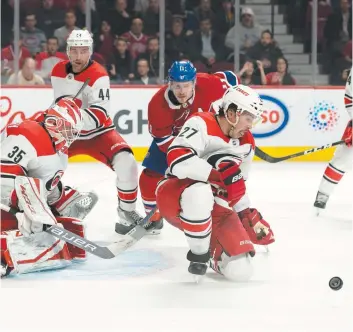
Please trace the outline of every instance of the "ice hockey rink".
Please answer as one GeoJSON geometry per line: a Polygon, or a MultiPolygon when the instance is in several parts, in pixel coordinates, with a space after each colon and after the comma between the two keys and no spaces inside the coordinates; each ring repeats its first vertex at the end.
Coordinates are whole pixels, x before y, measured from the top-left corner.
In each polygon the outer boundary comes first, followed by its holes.
{"type": "MultiPolygon", "coordinates": [[[[261,247],[253,260],[255,272],[252,280],[246,283],[233,283],[225,280],[210,269],[201,283],[195,284],[191,275],[187,271],[188,263],[186,259],[187,247],[183,233],[166,224],[160,236],[146,236],[138,244],[114,259],[103,260],[91,255],[85,263],[77,264],[67,269],[12,277],[1,281],[0,330],[5,332],[20,331],[140,331],[180,331],[285,332],[345,332],[352,331],[352,309],[351,305],[352,275],[352,214],[353,180],[351,172],[346,174],[332,196],[325,212],[319,217],[314,216],[312,206],[326,163],[312,163],[287,162],[275,164],[254,162],[247,185],[253,207],[257,208],[271,225],[277,241],[269,247],[270,253],[265,253],[261,247]],[[332,291],[328,285],[330,278],[338,275],[345,283],[340,291],[332,291]]],[[[66,184],[85,190],[93,189],[100,195],[100,201],[87,219],[87,237],[102,244],[115,240],[114,226],[116,219],[116,197],[114,173],[104,166],[97,163],[72,163],[69,167],[63,179],[66,184]]],[[[143,211],[142,204],[139,200],[139,211],[143,211]]]]}

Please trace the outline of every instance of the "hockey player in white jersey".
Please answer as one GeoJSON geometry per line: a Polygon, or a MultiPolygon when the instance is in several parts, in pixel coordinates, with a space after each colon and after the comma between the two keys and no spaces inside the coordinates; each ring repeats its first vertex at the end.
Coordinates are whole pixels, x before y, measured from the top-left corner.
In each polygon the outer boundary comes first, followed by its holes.
{"type": "MultiPolygon", "coordinates": [[[[43,199],[38,199],[40,206],[48,212],[49,219],[61,224],[66,229],[82,237],[84,236],[84,226],[80,220],[63,216],[55,218],[51,212],[50,205],[56,202],[52,196],[68,164],[68,148],[77,138],[83,125],[81,110],[71,100],[63,98],[46,112],[43,122],[26,120],[18,124],[11,124],[7,126],[2,134],[1,145],[1,204],[23,211],[15,216],[7,212],[1,211],[0,255],[1,259],[0,273],[1,277],[8,275],[11,271],[19,273],[24,273],[50,269],[62,268],[70,264],[73,259],[84,259],[86,254],[83,250],[68,244],[43,231],[43,224],[32,219],[27,215],[19,197],[17,181],[22,178],[35,186],[43,199]]],[[[37,214],[34,209],[33,214],[37,214]]]]}
{"type": "MultiPolygon", "coordinates": [[[[88,30],[73,30],[67,40],[67,54],[70,60],[60,62],[54,66],[51,76],[51,81],[56,101],[66,96],[72,96],[72,91],[78,91],[85,81],[89,79],[88,85],[81,94],[74,101],[82,110],[84,125],[79,138],[70,148],[69,157],[82,154],[90,156],[106,165],[116,173],[116,182],[118,201],[118,215],[121,223],[137,224],[143,219],[136,210],[136,205],[138,190],[138,168],[131,148],[116,130],[110,115],[110,80],[105,68],[98,63],[90,59],[93,51],[93,41],[88,30]]],[[[57,190],[57,195],[61,195],[60,208],[65,207],[65,214],[69,213],[73,217],[84,218],[92,209],[98,200],[94,193],[81,193],[69,187],[65,187],[62,191],[57,190]],[[77,215],[76,213],[82,205],[81,214],[77,215]]]]}
{"type": "Polygon", "coordinates": [[[257,210],[250,208],[250,203],[246,193],[245,182],[254,153],[254,141],[250,132],[254,122],[259,120],[263,110],[263,104],[258,94],[248,86],[238,85],[227,90],[222,99],[221,107],[216,115],[211,113],[198,113],[188,119],[178,135],[169,147],[167,156],[168,166],[167,177],[159,183],[157,190],[157,205],[162,216],[170,223],[184,232],[190,249],[186,257],[190,261],[189,272],[195,275],[205,275],[208,263],[217,272],[232,280],[248,280],[251,276],[250,256],[256,254],[253,244],[266,245],[274,242],[274,235],[269,225],[257,210]]]}
{"type": "Polygon", "coordinates": [[[350,119],[344,132],[341,140],[345,140],[345,144],[338,146],[333,157],[326,168],[318,190],[314,205],[317,215],[325,208],[330,196],[333,192],[336,186],[340,181],[345,173],[352,168],[353,162],[352,133],[353,102],[352,99],[352,82],[351,80],[352,70],[350,70],[345,87],[345,93],[344,98],[345,108],[349,115],[350,119]]]}

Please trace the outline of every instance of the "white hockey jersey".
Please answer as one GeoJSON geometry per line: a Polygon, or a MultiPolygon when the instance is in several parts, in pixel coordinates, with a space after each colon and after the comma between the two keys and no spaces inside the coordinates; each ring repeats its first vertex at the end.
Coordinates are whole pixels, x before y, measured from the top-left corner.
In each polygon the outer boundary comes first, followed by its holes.
{"type": "Polygon", "coordinates": [[[115,128],[109,115],[110,111],[110,82],[109,77],[104,67],[94,61],[90,61],[87,67],[81,72],[77,74],[73,73],[70,61],[61,61],[54,66],[51,76],[51,81],[54,92],[54,96],[56,101],[64,96],[72,96],[76,94],[89,77],[89,83],[82,93],[75,100],[76,104],[83,109],[83,116],[84,124],[83,129],[80,134],[80,139],[89,139],[115,128]]]}
{"type": "Polygon", "coordinates": [[[193,116],[187,120],[179,134],[173,141],[168,150],[167,158],[169,167],[169,173],[181,179],[188,178],[200,181],[206,182],[212,169],[217,167],[216,163],[222,161],[222,156],[232,156],[232,159],[240,165],[245,161],[252,160],[254,153],[254,140],[252,135],[249,131],[241,139],[233,139],[224,135],[219,126],[214,114],[210,113],[200,113],[193,116]]]}
{"type": "Polygon", "coordinates": [[[351,69],[348,77],[347,80],[345,88],[345,95],[344,99],[345,107],[349,115],[350,119],[352,119],[353,117],[353,113],[352,111],[353,107],[352,90],[352,80],[351,82],[352,69],[351,69]]]}
{"type": "Polygon", "coordinates": [[[64,153],[56,151],[51,138],[46,130],[39,122],[26,120],[18,124],[11,124],[7,126],[2,136],[0,157],[1,167],[0,173],[1,179],[1,203],[10,205],[12,195],[14,188],[14,181],[17,176],[25,176],[37,178],[43,181],[45,189],[45,193],[46,197],[57,186],[67,167],[68,163],[68,155],[64,153]]]}
{"type": "MultiPolygon", "coordinates": [[[[187,178],[203,182],[207,182],[209,176],[212,168],[217,169],[219,164],[224,161],[232,160],[239,164],[245,181],[248,177],[251,163],[254,156],[255,143],[252,134],[249,132],[239,139],[233,139],[224,135],[220,128],[216,119],[215,114],[205,112],[197,114],[191,117],[186,121],[179,134],[173,141],[168,150],[167,157],[169,168],[166,172],[181,179],[187,178]]],[[[249,207],[249,200],[246,194],[233,208],[237,211],[241,211],[245,208],[249,207]]]]}

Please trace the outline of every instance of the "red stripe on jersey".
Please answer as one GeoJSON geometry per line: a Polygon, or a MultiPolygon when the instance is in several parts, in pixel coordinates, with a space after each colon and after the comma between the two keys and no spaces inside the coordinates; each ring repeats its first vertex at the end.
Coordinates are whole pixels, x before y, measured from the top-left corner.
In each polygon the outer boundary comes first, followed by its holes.
{"type": "Polygon", "coordinates": [[[194,155],[195,153],[191,148],[183,147],[173,147],[172,149],[168,151],[167,156],[167,160],[168,166],[171,166],[174,162],[183,157],[189,155],[194,155]]]}
{"type": "Polygon", "coordinates": [[[212,222],[212,220],[210,216],[207,220],[201,221],[184,220],[183,218],[180,218],[182,227],[185,232],[199,233],[203,233],[207,231],[210,226],[212,222]]]}
{"type": "Polygon", "coordinates": [[[350,98],[346,96],[345,95],[344,100],[345,105],[352,104],[352,98],[350,98]]]}
{"type": "Polygon", "coordinates": [[[3,173],[12,174],[18,176],[26,175],[25,171],[24,170],[20,165],[14,164],[1,164],[0,167],[0,172],[3,173]]]}
{"type": "Polygon", "coordinates": [[[340,181],[344,174],[345,173],[334,168],[329,164],[326,169],[324,173],[324,176],[329,180],[333,182],[337,183],[340,181]]]}
{"type": "Polygon", "coordinates": [[[99,123],[99,126],[101,126],[105,125],[110,118],[108,117],[107,113],[102,110],[103,109],[96,108],[93,106],[94,107],[89,107],[88,110],[92,112],[95,116],[97,119],[99,123]]]}

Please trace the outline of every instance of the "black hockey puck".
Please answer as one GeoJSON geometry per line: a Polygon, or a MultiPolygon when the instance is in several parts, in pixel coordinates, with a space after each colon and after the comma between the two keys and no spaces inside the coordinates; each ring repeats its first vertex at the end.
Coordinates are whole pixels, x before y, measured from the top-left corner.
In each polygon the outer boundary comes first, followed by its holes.
{"type": "Polygon", "coordinates": [[[343,280],[341,278],[337,277],[334,277],[330,279],[329,283],[329,287],[333,290],[337,291],[341,289],[343,286],[343,280]]]}

